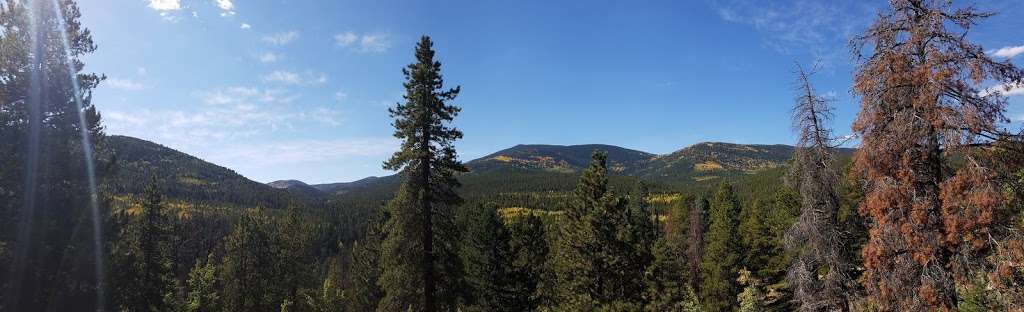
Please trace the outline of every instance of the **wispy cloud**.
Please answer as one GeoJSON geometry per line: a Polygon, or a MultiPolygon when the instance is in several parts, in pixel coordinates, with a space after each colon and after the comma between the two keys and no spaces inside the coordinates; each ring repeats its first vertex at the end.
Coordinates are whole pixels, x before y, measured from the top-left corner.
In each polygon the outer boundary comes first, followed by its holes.
{"type": "Polygon", "coordinates": [[[378,34],[364,34],[360,35],[351,31],[336,34],[334,37],[335,44],[340,47],[348,48],[361,53],[379,53],[386,52],[391,46],[390,35],[382,33],[378,34]]]}
{"type": "Polygon", "coordinates": [[[277,53],[271,52],[265,52],[267,53],[260,54],[257,58],[260,62],[265,63],[273,63],[278,61],[283,58],[283,55],[277,53]]]}
{"type": "Polygon", "coordinates": [[[315,73],[311,71],[307,71],[302,74],[284,70],[276,70],[272,72],[261,76],[259,79],[265,83],[275,83],[289,85],[317,85],[325,83],[327,80],[326,74],[322,73],[315,73]]]}
{"type": "Polygon", "coordinates": [[[153,110],[146,108],[114,110],[105,111],[103,116],[111,133],[131,135],[152,139],[175,146],[184,147],[204,145],[215,146],[231,143],[236,140],[257,138],[281,131],[297,131],[303,127],[340,126],[345,121],[342,111],[331,106],[300,102],[300,95],[286,89],[243,86],[232,86],[196,92],[191,95],[198,100],[195,105],[187,105],[171,109],[153,110]],[[161,118],[149,118],[145,116],[161,116],[161,118]]]}
{"type": "Polygon", "coordinates": [[[827,65],[849,59],[847,45],[851,38],[869,25],[876,9],[868,4],[861,2],[806,1],[788,2],[778,2],[747,0],[711,0],[712,6],[717,10],[719,17],[726,21],[748,25],[752,27],[762,34],[764,44],[781,53],[788,54],[806,53],[827,65]]]}
{"type": "Polygon", "coordinates": [[[296,40],[300,36],[299,32],[293,30],[285,32],[270,34],[266,35],[261,38],[262,41],[268,44],[281,46],[282,45],[286,45],[296,40]]]}
{"type": "Polygon", "coordinates": [[[139,126],[145,124],[147,121],[144,114],[132,114],[124,112],[118,111],[113,111],[109,110],[102,113],[102,117],[103,117],[105,121],[111,121],[116,123],[128,125],[133,126],[139,126]]]}
{"type": "Polygon", "coordinates": [[[140,82],[134,80],[123,78],[112,77],[105,80],[105,84],[110,87],[118,90],[135,91],[144,89],[145,85],[140,82]]]}
{"type": "Polygon", "coordinates": [[[241,23],[240,28],[244,30],[251,29],[252,26],[250,24],[246,23],[241,23]]]}
{"type": "Polygon", "coordinates": [[[1010,46],[1004,47],[994,51],[989,53],[994,56],[1008,59],[1016,57],[1017,55],[1024,54],[1024,45],[1019,46],[1010,46]]]}

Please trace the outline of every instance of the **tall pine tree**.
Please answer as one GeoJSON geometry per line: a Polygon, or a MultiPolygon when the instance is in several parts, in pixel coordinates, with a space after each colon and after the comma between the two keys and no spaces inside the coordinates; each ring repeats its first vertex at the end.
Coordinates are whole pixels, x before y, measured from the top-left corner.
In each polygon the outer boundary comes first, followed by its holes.
{"type": "MultiPolygon", "coordinates": [[[[99,115],[91,101],[92,92],[102,80],[102,76],[83,72],[83,58],[97,49],[89,31],[80,21],[81,13],[73,0],[41,1],[7,1],[0,4],[0,45],[3,49],[0,65],[0,160],[0,217],[17,222],[0,222],[0,243],[9,244],[11,257],[0,273],[0,280],[4,280],[4,307],[19,311],[43,310],[58,311],[106,308],[101,260],[104,254],[97,225],[103,222],[101,207],[90,207],[93,202],[103,203],[90,189],[87,158],[97,162],[107,162],[105,153],[92,153],[87,146],[103,151],[103,133],[99,115]]],[[[105,175],[102,169],[95,172],[96,180],[105,175]]]]}
{"type": "Polygon", "coordinates": [[[731,185],[723,182],[718,186],[710,203],[709,223],[701,268],[701,274],[702,286],[700,290],[702,303],[707,311],[724,311],[733,310],[736,306],[735,298],[739,291],[737,283],[738,273],[741,268],[741,258],[740,241],[737,232],[740,205],[731,185]]]}
{"type": "Polygon", "coordinates": [[[571,310],[606,309],[619,309],[634,310],[642,308],[645,286],[643,276],[647,266],[652,259],[650,251],[654,235],[650,209],[643,201],[643,192],[638,192],[632,208],[626,198],[617,196],[609,190],[606,164],[608,156],[602,152],[594,152],[590,166],[581,177],[564,218],[554,260],[554,268],[561,299],[559,308],[571,310]]]}
{"type": "Polygon", "coordinates": [[[522,307],[515,306],[516,296],[520,295],[529,297],[530,293],[514,293],[515,268],[512,266],[515,259],[510,246],[511,237],[509,232],[496,212],[496,207],[478,205],[465,208],[468,214],[465,224],[466,228],[463,245],[460,249],[465,267],[466,280],[471,289],[468,305],[464,310],[471,311],[522,311],[522,307]]]}
{"type": "Polygon", "coordinates": [[[441,309],[454,309],[458,299],[456,283],[460,282],[458,257],[454,256],[454,243],[458,241],[451,208],[461,203],[461,199],[453,190],[460,185],[454,174],[468,171],[458,159],[453,143],[462,137],[462,132],[449,125],[460,111],[459,107],[449,104],[459,93],[459,87],[445,90],[441,73],[441,63],[434,59],[433,41],[424,35],[417,45],[415,53],[416,61],[402,70],[406,80],[404,102],[388,110],[394,119],[395,136],[403,141],[401,147],[383,166],[390,170],[402,170],[404,181],[398,195],[389,206],[392,211],[383,251],[384,258],[381,285],[386,294],[378,309],[382,311],[404,311],[408,310],[432,312],[441,309]]]}
{"type": "Polygon", "coordinates": [[[115,281],[113,296],[116,300],[115,304],[119,310],[130,311],[170,311],[173,307],[175,292],[175,282],[172,269],[171,244],[174,239],[170,222],[165,210],[161,193],[157,189],[155,178],[146,188],[141,208],[120,241],[121,246],[115,250],[121,261],[119,271],[112,274],[123,278],[115,281]]]}

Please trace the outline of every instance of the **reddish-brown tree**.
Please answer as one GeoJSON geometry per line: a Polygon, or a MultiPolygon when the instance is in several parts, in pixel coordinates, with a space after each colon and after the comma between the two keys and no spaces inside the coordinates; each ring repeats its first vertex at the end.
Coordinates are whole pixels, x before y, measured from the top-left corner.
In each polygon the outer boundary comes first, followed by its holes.
{"type": "Polygon", "coordinates": [[[985,134],[996,132],[997,124],[1004,121],[1005,98],[997,92],[986,92],[979,86],[984,82],[1020,82],[1023,73],[1007,61],[999,62],[990,59],[981,47],[966,40],[966,33],[980,20],[991,15],[971,8],[954,9],[945,0],[890,0],[891,10],[881,15],[864,35],[854,40],[853,50],[861,58],[854,79],[854,90],[861,98],[861,109],[852,128],[863,142],[854,159],[856,172],[865,180],[866,194],[859,211],[869,219],[869,239],[862,251],[866,270],[863,281],[870,300],[883,310],[951,310],[957,305],[955,279],[984,243],[994,207],[999,203],[1000,195],[992,180],[993,174],[971,147],[990,143],[985,134]],[[953,154],[963,157],[954,167],[949,161],[953,154]]]}

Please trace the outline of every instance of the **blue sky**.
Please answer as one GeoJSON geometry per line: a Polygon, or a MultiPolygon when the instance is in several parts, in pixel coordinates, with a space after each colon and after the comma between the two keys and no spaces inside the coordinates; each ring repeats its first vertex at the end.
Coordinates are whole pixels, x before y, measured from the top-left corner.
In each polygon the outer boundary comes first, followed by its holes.
{"type": "MultiPolygon", "coordinates": [[[[413,45],[423,33],[433,37],[448,85],[462,85],[462,94],[454,103],[464,108],[454,124],[466,133],[457,146],[463,161],[518,144],[610,144],[656,153],[667,153],[703,140],[748,143],[793,143],[789,115],[792,102],[794,62],[822,64],[814,80],[820,92],[836,97],[835,132],[847,135],[858,104],[849,94],[852,63],[846,44],[850,36],[864,29],[884,2],[711,0],[697,1],[540,1],[158,0],[80,0],[84,21],[100,48],[87,58],[87,70],[109,76],[93,96],[109,133],[129,135],[157,142],[235,170],[254,180],[298,179],[311,183],[338,182],[385,174],[380,165],[396,148],[386,108],[401,99],[403,66],[412,61],[413,45]]],[[[981,7],[1002,12],[973,31],[972,38],[996,55],[1024,65],[1024,1],[975,1],[981,7]]],[[[1024,95],[1012,96],[1009,116],[1017,123],[1024,119],[1024,95]]]]}

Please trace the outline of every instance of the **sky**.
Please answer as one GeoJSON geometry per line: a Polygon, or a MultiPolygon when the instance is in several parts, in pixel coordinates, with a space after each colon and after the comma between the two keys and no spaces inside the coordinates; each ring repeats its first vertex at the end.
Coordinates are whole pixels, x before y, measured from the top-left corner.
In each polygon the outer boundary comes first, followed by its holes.
{"type": "MultiPolygon", "coordinates": [[[[85,58],[86,70],[108,76],[94,93],[93,102],[100,110],[107,133],[132,136],[156,142],[234,170],[258,182],[294,178],[309,183],[341,182],[389,174],[381,165],[398,147],[386,109],[402,99],[402,68],[413,61],[413,47],[423,34],[433,38],[446,84],[463,88],[454,103],[463,109],[453,124],[466,134],[455,146],[465,162],[517,144],[610,144],[663,155],[703,140],[755,144],[793,144],[790,114],[795,93],[794,64],[818,68],[812,80],[819,92],[833,98],[836,111],[833,126],[837,135],[848,135],[858,106],[849,86],[856,61],[849,55],[848,40],[871,24],[884,1],[768,1],[746,0],[648,1],[490,1],[468,0],[421,1],[373,0],[79,0],[83,22],[100,48],[85,58]]],[[[979,8],[1001,12],[974,29],[969,37],[997,58],[1024,64],[1024,0],[988,0],[972,2],[979,8]]],[[[1024,122],[1024,87],[1010,93],[1009,128],[1024,122]]]]}

